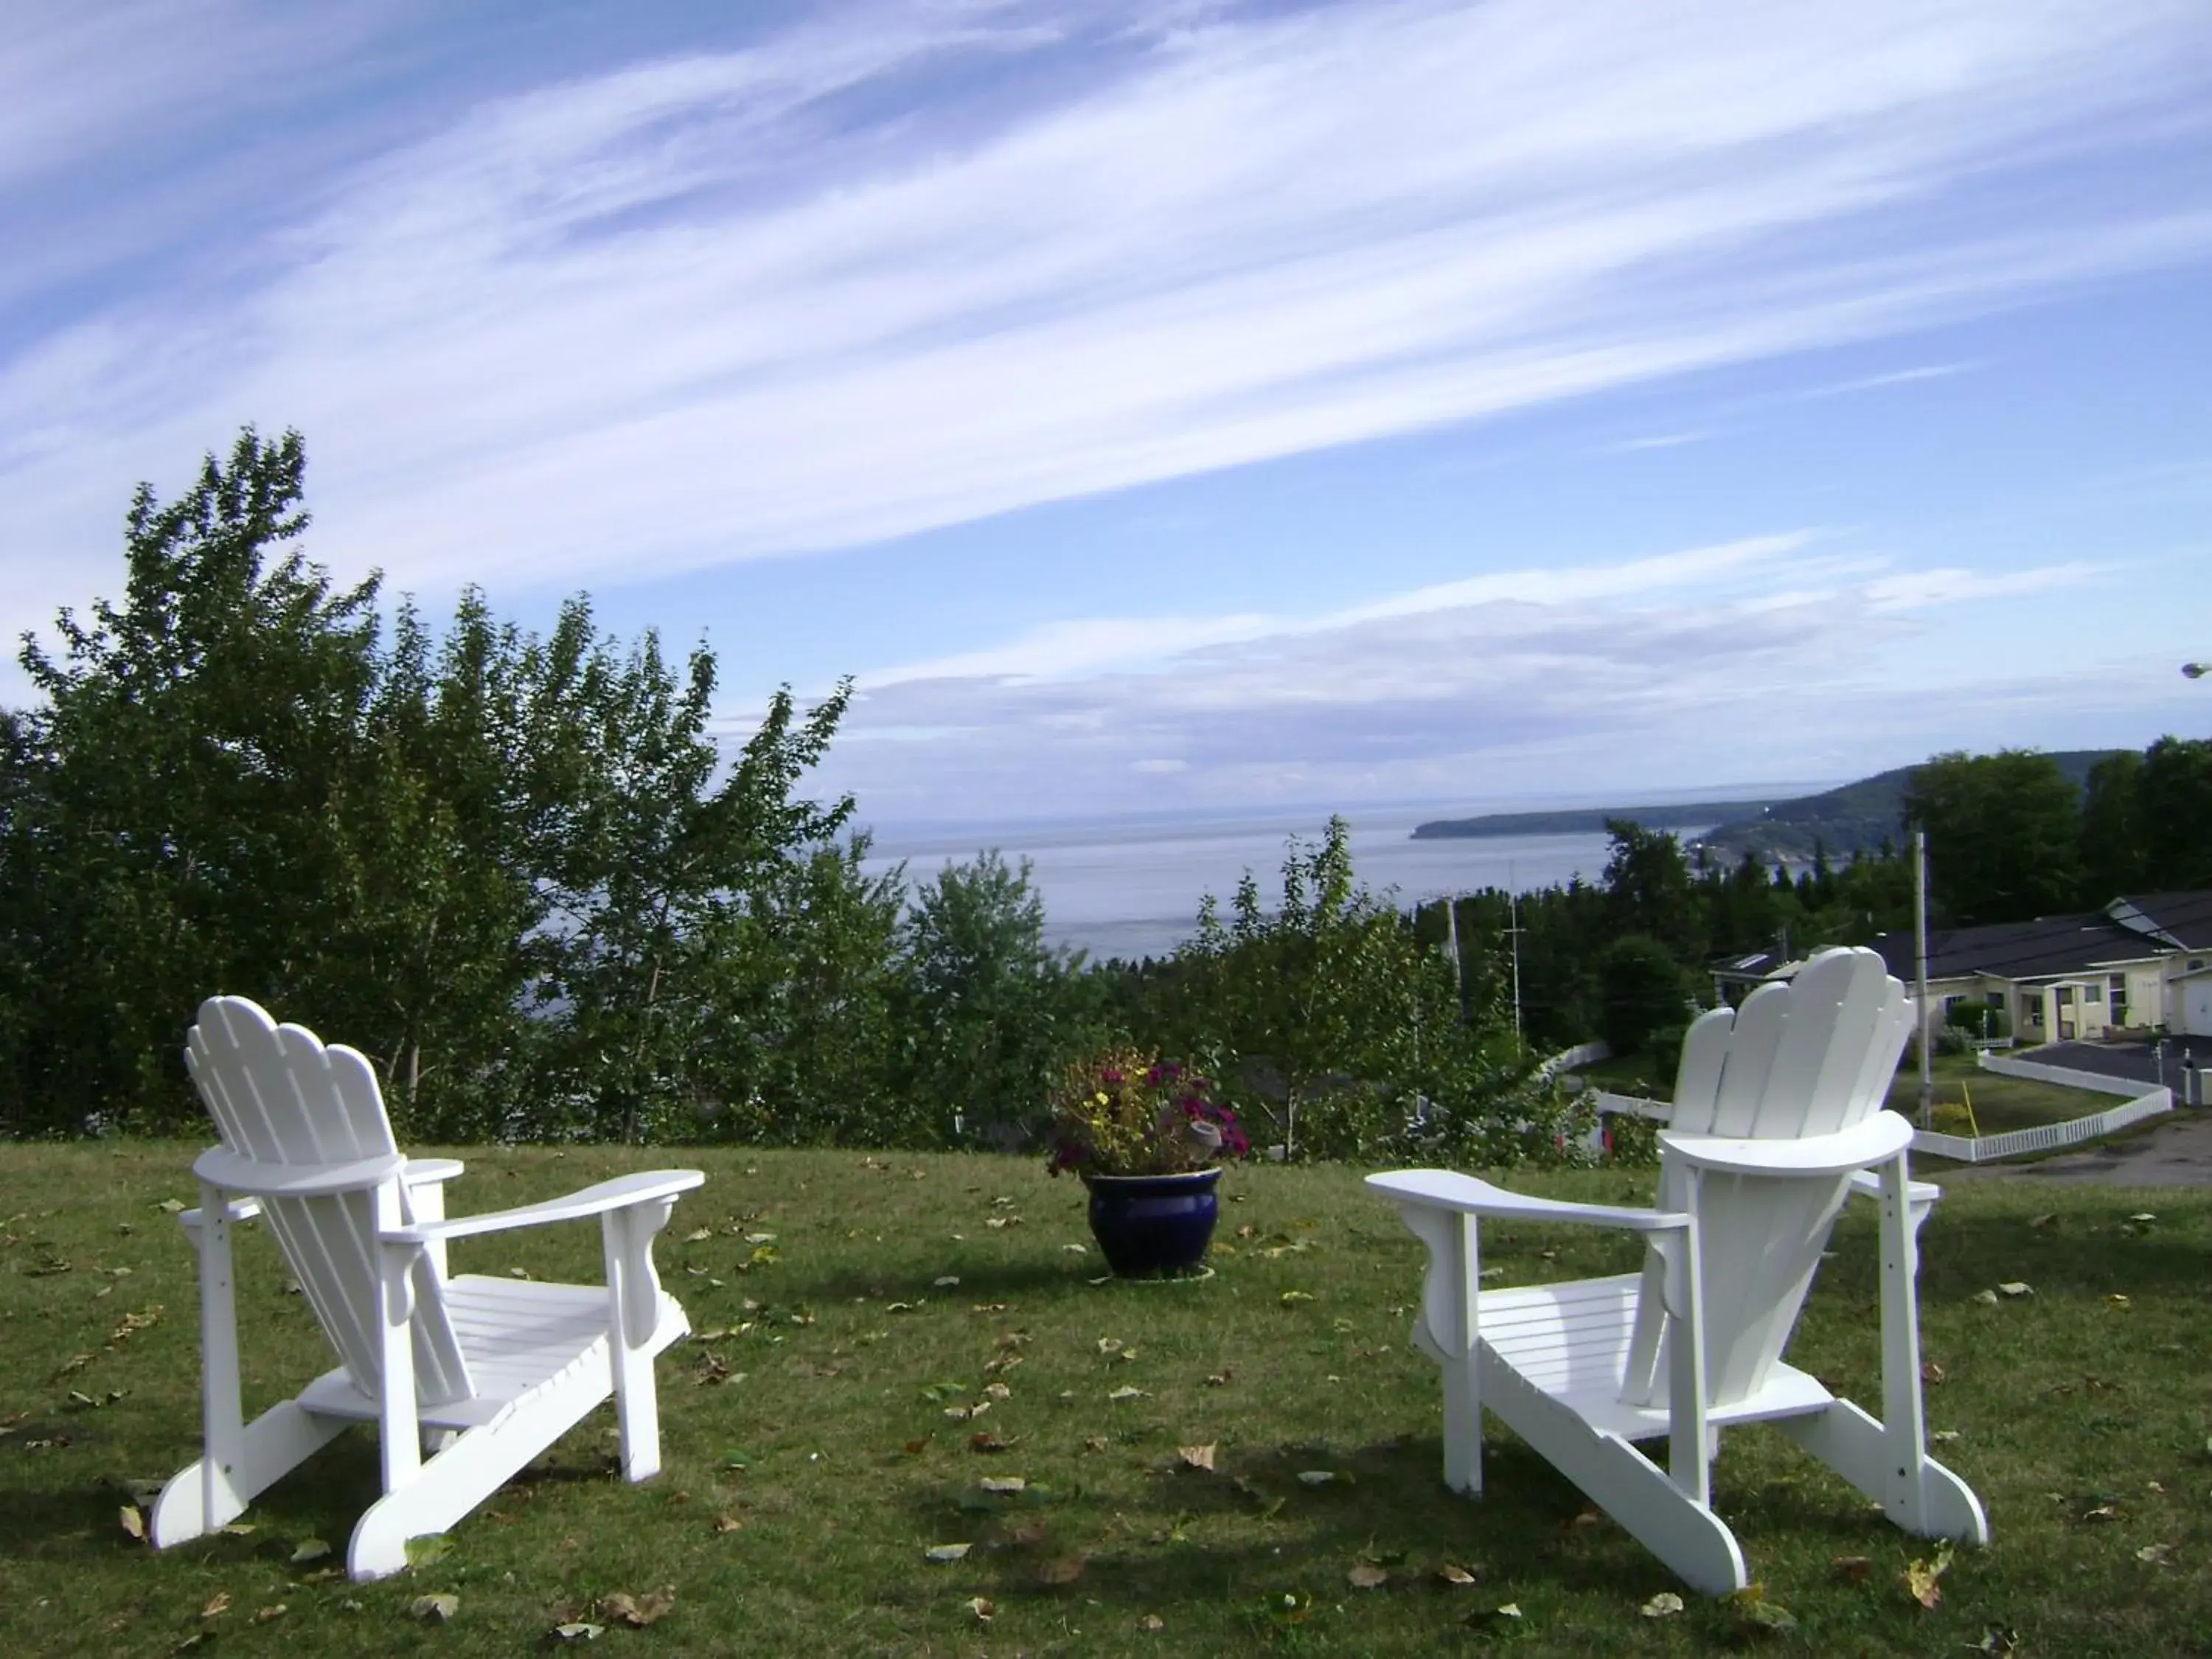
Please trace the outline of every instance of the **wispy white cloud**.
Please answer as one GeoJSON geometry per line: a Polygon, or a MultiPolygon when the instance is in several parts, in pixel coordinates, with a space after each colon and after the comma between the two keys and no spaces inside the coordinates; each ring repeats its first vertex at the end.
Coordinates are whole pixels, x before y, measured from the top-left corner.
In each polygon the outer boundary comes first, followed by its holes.
{"type": "Polygon", "coordinates": [[[1098,659],[1081,672],[866,676],[825,776],[887,817],[927,815],[930,803],[958,799],[980,813],[1036,811],[1042,794],[1060,811],[1109,810],[1132,779],[1155,805],[1242,808],[1262,802],[1464,795],[1475,777],[1558,789],[1561,766],[1604,763],[1615,781],[1790,775],[1791,750],[1854,729],[1911,732],[1902,710],[1925,706],[1925,693],[1900,682],[1887,653],[1922,635],[1961,599],[1996,602],[2102,574],[2082,563],[2027,565],[1994,579],[1960,569],[1896,570],[1875,559],[1823,552],[1799,532],[1567,571],[1538,568],[1375,599],[1324,617],[1225,623],[1212,640],[1201,619],[1181,618],[1190,647],[1155,658],[1098,659]]]}
{"type": "Polygon", "coordinates": [[[1627,453],[1675,448],[1705,441],[1712,435],[1705,430],[1692,430],[1640,437],[1620,441],[1606,447],[1606,453],[1627,453]]]}
{"type": "Polygon", "coordinates": [[[28,626],[86,584],[82,549],[103,552],[127,480],[169,476],[244,420],[301,425],[317,457],[318,553],[346,572],[380,564],[404,586],[583,584],[892,537],[1024,506],[1419,429],[1688,370],[1924,326],[2074,282],[2205,255],[2212,213],[2095,209],[2057,193],[2002,240],[1952,224],[1943,204],[2014,161],[2145,137],[2203,88],[2207,16],[2191,4],[1877,3],[1830,7],[1412,3],[1261,15],[1170,6],[1074,51],[1093,14],[1073,7],[962,5],[837,13],[746,52],[672,57],[498,100],[338,181],[295,228],[244,248],[235,290],[173,301],[156,289],[87,309],[0,363],[0,546],[56,549],[41,564],[9,557],[6,627],[28,626]]]}
{"type": "Polygon", "coordinates": [[[1746,579],[1759,580],[1781,556],[1798,552],[1815,539],[1812,532],[1794,532],[1595,566],[1508,570],[1413,589],[1332,611],[1308,616],[1245,612],[1208,617],[1182,616],[1125,617],[1058,621],[1030,629],[1002,646],[885,668],[861,677],[867,690],[925,679],[1071,678],[1115,668],[1155,667],[1202,652],[1224,650],[1249,641],[1334,634],[1358,624],[1484,605],[1556,604],[1624,598],[1691,585],[1731,592],[1746,579]]]}
{"type": "Polygon", "coordinates": [[[1801,398],[1814,399],[1947,379],[1971,372],[1980,366],[1972,362],[1947,362],[1917,366],[1899,370],[1854,378],[1812,388],[1793,394],[1801,398]]]}

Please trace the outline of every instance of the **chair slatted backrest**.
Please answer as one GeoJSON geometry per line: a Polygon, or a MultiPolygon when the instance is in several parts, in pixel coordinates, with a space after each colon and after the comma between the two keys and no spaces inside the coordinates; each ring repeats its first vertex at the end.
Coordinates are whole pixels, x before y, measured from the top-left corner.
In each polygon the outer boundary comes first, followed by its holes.
{"type": "MultiPolygon", "coordinates": [[[[261,1164],[293,1169],[343,1164],[397,1153],[398,1149],[374,1073],[364,1056],[345,1045],[325,1045],[311,1031],[295,1024],[277,1025],[260,1006],[243,997],[218,996],[204,1002],[185,1047],[185,1065],[229,1152],[261,1164]]],[[[262,1215],[355,1387],[370,1400],[380,1399],[380,1279],[375,1191],[368,1188],[318,1197],[264,1200],[262,1215]]],[[[414,1356],[418,1402],[429,1406],[468,1398],[473,1393],[437,1273],[426,1253],[414,1267],[414,1356]]],[[[410,1219],[404,1183],[400,1183],[401,1208],[410,1219]]]]}
{"type": "MultiPolygon", "coordinates": [[[[1761,986],[1737,1010],[1716,1009],[1698,1018],[1686,1036],[1670,1129],[1677,1133],[1780,1140],[1831,1133],[1855,1126],[1881,1108],[1911,1023],[1909,1000],[1875,951],[1839,948],[1816,956],[1790,983],[1761,986]]],[[[1733,1404],[1759,1389],[1785,1346],[1849,1187],[1849,1178],[1705,1173],[1698,1187],[1702,1310],[1709,1405],[1733,1404]]],[[[1658,1286],[1662,1270],[1656,1255],[1646,1261],[1644,1302],[1625,1381],[1625,1398],[1656,1402],[1665,1397],[1667,1368],[1659,1348],[1658,1286]]],[[[1676,1209],[1688,1202],[1687,1170],[1662,1151],[1660,1205],[1676,1209]]]]}

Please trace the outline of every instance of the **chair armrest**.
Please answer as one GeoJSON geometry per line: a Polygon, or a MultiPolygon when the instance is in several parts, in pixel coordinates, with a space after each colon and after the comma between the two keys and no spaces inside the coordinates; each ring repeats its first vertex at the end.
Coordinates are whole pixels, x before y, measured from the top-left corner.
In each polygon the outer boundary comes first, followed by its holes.
{"type": "Polygon", "coordinates": [[[1722,1173],[1781,1176],[1833,1176],[1863,1170],[1892,1158],[1911,1144],[1913,1126],[1895,1112],[1881,1110],[1850,1128],[1831,1133],[1796,1138],[1743,1139],[1661,1132],[1658,1139],[1663,1152],[1674,1154],[1695,1167],[1722,1173]]]}
{"type": "Polygon", "coordinates": [[[470,1236],[591,1218],[636,1205],[669,1200],[703,1184],[704,1173],[692,1169],[638,1172],[605,1182],[566,1196],[514,1208],[448,1219],[421,1222],[380,1233],[384,1243],[421,1245],[470,1236]]]}
{"type": "Polygon", "coordinates": [[[1685,1212],[1587,1204],[1539,1198],[1511,1192],[1472,1176],[1440,1170],[1405,1170],[1369,1176],[1365,1184],[1395,1200],[1495,1218],[1510,1218],[1527,1222],[1604,1226],[1646,1232],[1672,1231],[1687,1227],[1691,1218],[1685,1212]]]}
{"type": "MultiPolygon", "coordinates": [[[[1853,1194],[1878,1200],[1881,1194],[1881,1176],[1877,1170],[1868,1170],[1854,1174],[1849,1184],[1853,1194]]],[[[1940,1199],[1942,1188],[1937,1183],[1921,1181],[1907,1181],[1908,1202],[1916,1206],[1933,1204],[1940,1199]]]]}
{"type": "MultiPolygon", "coordinates": [[[[407,1160],[401,1171],[401,1181],[409,1188],[436,1185],[453,1179],[465,1172],[462,1160],[447,1158],[418,1158],[407,1160]]],[[[261,1212],[261,1200],[256,1196],[240,1196],[225,1203],[224,1219],[234,1224],[258,1218],[261,1212]]],[[[179,1224],[189,1231],[197,1231],[202,1223],[202,1210],[192,1206],[178,1214],[179,1224]]]]}
{"type": "Polygon", "coordinates": [[[201,1180],[228,1193],[263,1199],[312,1197],[373,1188],[403,1170],[407,1161],[397,1152],[341,1164],[282,1164],[252,1159],[220,1146],[209,1149],[194,1160],[193,1171],[201,1180]]]}

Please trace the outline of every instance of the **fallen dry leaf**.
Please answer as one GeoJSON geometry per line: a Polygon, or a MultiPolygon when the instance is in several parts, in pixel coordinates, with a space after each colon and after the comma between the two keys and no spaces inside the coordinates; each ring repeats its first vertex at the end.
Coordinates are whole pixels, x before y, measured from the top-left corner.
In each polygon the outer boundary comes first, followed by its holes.
{"type": "Polygon", "coordinates": [[[1140,1618],[1138,1623],[1139,1628],[1148,1632],[1156,1632],[1164,1629],[1164,1622],[1158,1615],[1148,1613],[1140,1618]]]}
{"type": "Polygon", "coordinates": [[[966,1541],[931,1546],[925,1552],[925,1559],[936,1564],[949,1564],[963,1560],[971,1550],[973,1545],[966,1541]]]}
{"type": "Polygon", "coordinates": [[[328,1542],[319,1538],[309,1537],[301,1540],[290,1554],[289,1560],[294,1565],[306,1565],[328,1557],[331,1553],[331,1547],[328,1542]]]}
{"type": "Polygon", "coordinates": [[[1089,1559],[1087,1553],[1079,1552],[1054,1559],[1042,1564],[1037,1571],[1038,1582],[1046,1585],[1057,1586],[1073,1583],[1084,1574],[1089,1559]]]}
{"type": "Polygon", "coordinates": [[[284,1616],[289,1610],[287,1604],[278,1603],[258,1607],[249,1620],[249,1624],[258,1625],[271,1622],[284,1616]]]}
{"type": "Polygon", "coordinates": [[[1461,1565],[1448,1562],[1439,1567],[1435,1575],[1439,1583],[1449,1588],[1462,1588],[1474,1585],[1478,1582],[1476,1574],[1461,1565]]]}
{"type": "Polygon", "coordinates": [[[1948,1542],[1939,1547],[1931,1559],[1924,1560],[1917,1558],[1910,1561],[1904,1574],[1904,1582],[1909,1595],[1924,1609],[1934,1610],[1942,1600],[1940,1580],[1950,1564],[1952,1557],[1951,1548],[1948,1542]]]}
{"type": "Polygon", "coordinates": [[[1125,1384],[1110,1391],[1106,1397],[1109,1401],[1119,1402],[1148,1397],[1148,1391],[1125,1384]]]}
{"type": "Polygon", "coordinates": [[[2173,1545],[2164,1543],[2156,1543],[2139,1548],[2136,1553],[2136,1559],[2146,1563],[2159,1565],[2170,1565],[2173,1545]]]}
{"type": "Polygon", "coordinates": [[[978,1482],[979,1489],[985,1493],[995,1495],[1009,1495],[1018,1494],[1025,1489],[1027,1483],[1024,1477],[1017,1476],[984,1478],[978,1482]]]}
{"type": "Polygon", "coordinates": [[[2000,1282],[1996,1288],[2001,1294],[2008,1297],[2018,1297],[2034,1294],[2032,1286],[2022,1281],[2000,1282]]]}
{"type": "Polygon", "coordinates": [[[457,1595],[448,1592],[422,1595],[410,1601],[408,1611],[410,1616],[424,1623],[442,1624],[451,1621],[457,1614],[459,1601],[457,1595]]]}
{"type": "Polygon", "coordinates": [[[146,1536],[144,1522],[142,1511],[135,1505],[126,1505],[120,1508],[118,1518],[122,1530],[132,1539],[143,1542],[146,1536]]]}
{"type": "Polygon", "coordinates": [[[717,1516],[713,1524],[713,1531],[717,1534],[725,1534],[743,1528],[744,1522],[734,1516],[725,1513],[717,1516]]]}
{"type": "Polygon", "coordinates": [[[971,1450],[980,1454],[994,1454],[1005,1451],[1013,1443],[1012,1440],[986,1431],[971,1435],[969,1442],[971,1450]]]}
{"type": "Polygon", "coordinates": [[[1385,1569],[1373,1563],[1361,1562],[1350,1568],[1346,1578],[1354,1589],[1370,1589],[1380,1587],[1388,1582],[1390,1573],[1385,1569]]]}
{"type": "Polygon", "coordinates": [[[985,1598],[976,1595],[963,1604],[979,1623],[988,1625],[994,1616],[996,1612],[995,1604],[985,1598]]]}
{"type": "Polygon", "coordinates": [[[1219,1372],[1210,1374],[1205,1378],[1206,1385],[1211,1387],[1224,1387],[1231,1380],[1232,1373],[1227,1367],[1219,1372]]]}
{"type": "Polygon", "coordinates": [[[566,1643],[595,1640],[605,1632],[605,1626],[599,1624],[578,1620],[558,1623],[552,1629],[551,1634],[556,1642],[566,1643]]]}
{"type": "Polygon", "coordinates": [[[1838,1577],[1846,1583],[1858,1583],[1866,1582],[1870,1576],[1873,1564],[1870,1557],[1864,1556],[1843,1556],[1833,1559],[1832,1568],[1838,1577]]]}
{"type": "Polygon", "coordinates": [[[600,1598],[597,1608],[599,1617],[611,1623],[618,1622],[634,1628],[647,1628],[672,1609],[675,1598],[672,1591],[663,1588],[635,1598],[625,1593],[615,1592],[600,1598]]]}
{"type": "Polygon", "coordinates": [[[220,1616],[229,1607],[231,1599],[228,1592],[217,1591],[204,1602],[199,1612],[198,1617],[204,1620],[212,1620],[220,1616]]]}
{"type": "Polygon", "coordinates": [[[1177,1455],[1182,1467],[1195,1470],[1212,1472],[1215,1468],[1216,1443],[1208,1443],[1201,1445],[1188,1445],[1178,1448],[1177,1455]]]}
{"type": "Polygon", "coordinates": [[[1923,1362],[1921,1369],[1922,1379],[1924,1383],[1930,1385],[1941,1385],[1946,1379],[1946,1372],[1939,1364],[1931,1360],[1923,1362]]]}
{"type": "Polygon", "coordinates": [[[1661,1592],[1642,1605],[1639,1609],[1641,1616],[1650,1619],[1664,1618],[1680,1613],[1685,1607],[1682,1598],[1674,1592],[1661,1592]]]}

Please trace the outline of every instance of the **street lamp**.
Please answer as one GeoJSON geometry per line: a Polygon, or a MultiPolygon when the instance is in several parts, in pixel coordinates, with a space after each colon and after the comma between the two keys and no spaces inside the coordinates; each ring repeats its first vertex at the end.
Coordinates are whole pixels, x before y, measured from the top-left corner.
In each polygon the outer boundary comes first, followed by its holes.
{"type": "Polygon", "coordinates": [[[2192,661],[2181,665],[2181,673],[2192,680],[2200,678],[2212,672],[2212,663],[2192,661]]]}

